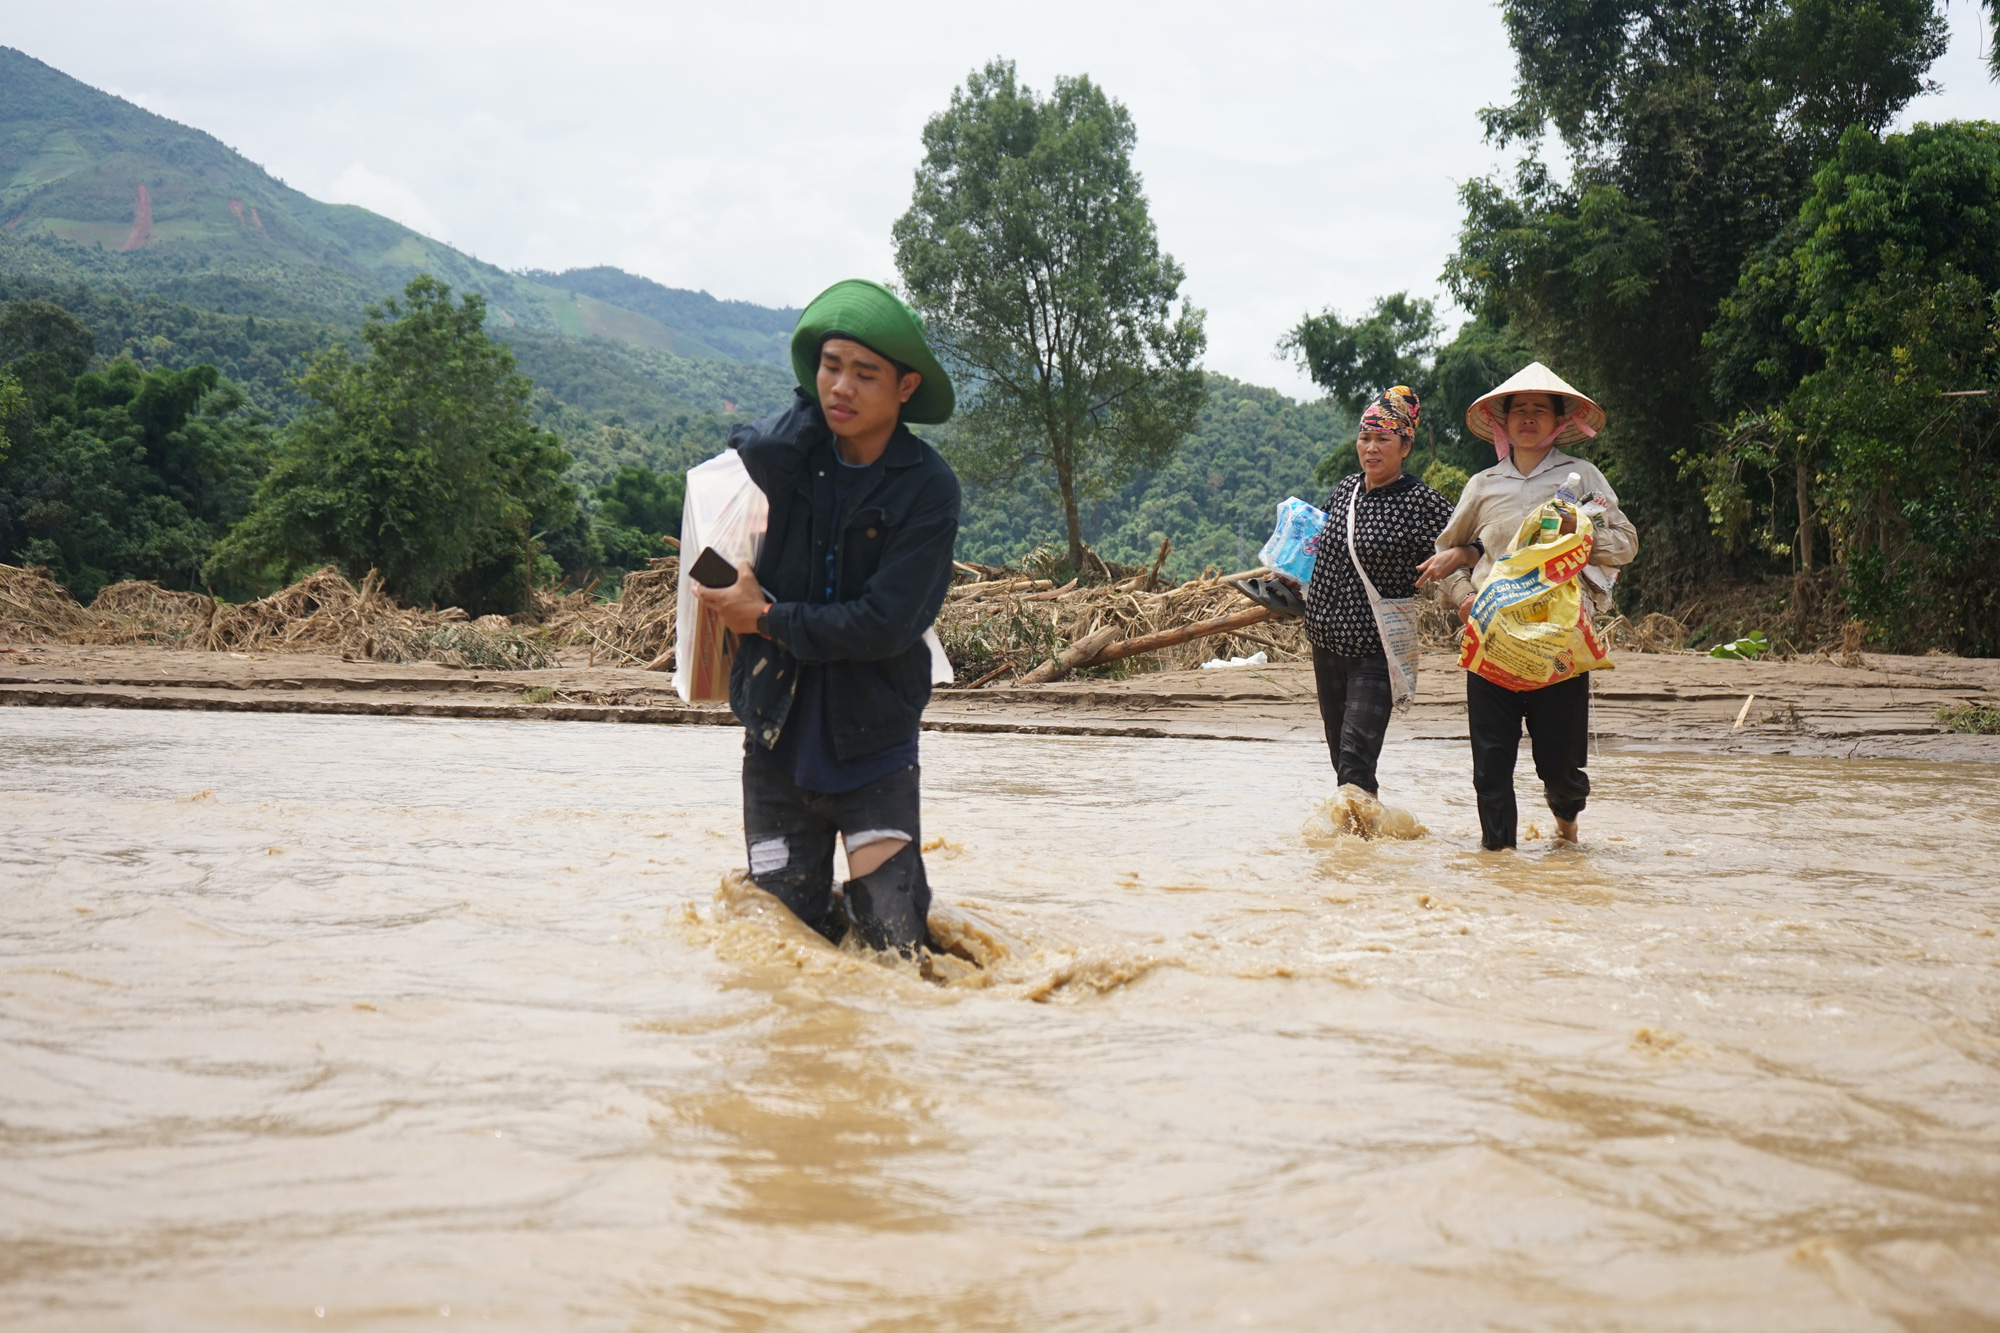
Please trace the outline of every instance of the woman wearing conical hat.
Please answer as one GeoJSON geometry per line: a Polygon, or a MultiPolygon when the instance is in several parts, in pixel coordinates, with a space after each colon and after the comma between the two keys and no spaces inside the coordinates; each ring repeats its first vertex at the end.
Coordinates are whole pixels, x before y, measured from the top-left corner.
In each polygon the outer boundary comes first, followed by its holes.
{"type": "MultiPolygon", "coordinates": [[[[1423,565],[1423,582],[1443,580],[1447,597],[1463,620],[1494,562],[1508,555],[1526,515],[1551,499],[1572,472],[1580,476],[1583,502],[1604,511],[1594,518],[1594,546],[1579,585],[1592,614],[1608,613],[1616,572],[1637,554],[1637,535],[1606,478],[1592,463],[1564,452],[1561,446],[1594,436],[1606,425],[1602,408],[1536,361],[1471,405],[1465,418],[1470,431],[1495,445],[1498,463],[1470,479],[1437,543],[1438,553],[1423,565]]],[[[1483,847],[1494,851],[1516,845],[1517,813],[1513,781],[1523,723],[1529,732],[1533,759],[1561,839],[1578,841],[1577,821],[1591,788],[1586,774],[1590,678],[1585,672],[1534,690],[1514,691],[1467,671],[1468,719],[1483,847]]],[[[1574,519],[1565,518],[1563,532],[1574,531],[1574,519]]]]}

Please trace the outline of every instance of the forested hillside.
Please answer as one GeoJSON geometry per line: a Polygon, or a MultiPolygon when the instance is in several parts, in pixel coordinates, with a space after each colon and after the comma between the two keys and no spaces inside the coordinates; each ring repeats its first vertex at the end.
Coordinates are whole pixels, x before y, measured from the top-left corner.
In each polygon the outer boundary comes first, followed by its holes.
{"type": "MultiPolygon", "coordinates": [[[[1164,536],[1174,543],[1165,568],[1179,578],[1209,566],[1249,569],[1273,527],[1276,505],[1290,494],[1317,501],[1324,487],[1312,478],[1317,464],[1337,448],[1352,445],[1355,418],[1327,400],[1300,404],[1274,391],[1213,374],[1207,377],[1208,397],[1196,428],[1165,467],[1147,471],[1084,515],[1085,539],[1106,559],[1133,564],[1152,562],[1164,536]]],[[[1038,545],[1061,546],[1065,536],[1053,498],[1022,483],[1010,488],[969,488],[959,548],[961,558],[993,563],[1013,561],[1038,545]]],[[[1356,470],[1350,446],[1334,475],[1356,470]]],[[[949,450],[949,433],[939,435],[949,450]]]]}

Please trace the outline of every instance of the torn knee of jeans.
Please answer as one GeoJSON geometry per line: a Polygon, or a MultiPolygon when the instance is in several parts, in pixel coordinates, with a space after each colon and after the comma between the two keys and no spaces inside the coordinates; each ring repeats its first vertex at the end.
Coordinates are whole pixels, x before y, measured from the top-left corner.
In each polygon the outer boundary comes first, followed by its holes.
{"type": "Polygon", "coordinates": [[[845,847],[850,856],[859,849],[874,843],[892,840],[907,842],[913,841],[911,834],[901,829],[885,829],[864,830],[844,836],[845,847]]]}
{"type": "Polygon", "coordinates": [[[749,847],[750,874],[754,876],[767,874],[784,868],[789,862],[789,846],[786,838],[781,835],[752,842],[749,847]]]}

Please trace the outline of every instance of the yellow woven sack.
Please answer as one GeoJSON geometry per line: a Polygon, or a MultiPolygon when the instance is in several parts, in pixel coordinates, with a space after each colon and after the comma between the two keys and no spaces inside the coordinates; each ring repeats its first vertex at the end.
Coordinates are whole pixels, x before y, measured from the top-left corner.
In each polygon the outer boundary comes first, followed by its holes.
{"type": "Polygon", "coordinates": [[[1528,514],[1516,536],[1514,553],[1496,562],[1474,600],[1463,637],[1460,665],[1506,688],[1522,691],[1541,688],[1585,671],[1613,668],[1590,624],[1577,580],[1591,557],[1594,527],[1588,517],[1563,501],[1551,500],[1528,514]],[[1545,545],[1536,542],[1544,515],[1574,515],[1577,531],[1545,545]]]}

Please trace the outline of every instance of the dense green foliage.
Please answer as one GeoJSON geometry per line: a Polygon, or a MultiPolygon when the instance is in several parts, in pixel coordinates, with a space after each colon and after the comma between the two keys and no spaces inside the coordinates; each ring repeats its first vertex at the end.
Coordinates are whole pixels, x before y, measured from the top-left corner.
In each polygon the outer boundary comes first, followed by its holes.
{"type": "Polygon", "coordinates": [[[0,236],[0,302],[43,300],[62,307],[93,332],[97,354],[108,359],[122,356],[147,369],[182,369],[201,364],[211,365],[240,389],[251,403],[281,420],[299,405],[294,378],[310,360],[337,342],[352,341],[350,327],[313,320],[202,309],[153,292],[139,293],[118,286],[94,286],[75,270],[60,274],[61,282],[38,277],[36,266],[21,262],[46,249],[0,236]]]}
{"type": "Polygon", "coordinates": [[[337,346],[315,362],[300,384],[310,404],[287,427],[250,513],[215,553],[215,568],[285,579],[330,562],[354,578],[378,569],[392,595],[409,602],[450,601],[476,614],[519,610],[529,594],[543,549],[536,535],[576,521],[576,493],[560,479],[572,458],[529,417],[530,382],[516,370],[512,353],[485,335],[485,302],[475,293],[454,304],[448,287],[425,276],[411,281],[402,300],[371,310],[360,334],[367,350],[360,358],[337,346]]]}
{"type": "Polygon", "coordinates": [[[960,390],[961,418],[951,436],[954,462],[970,480],[994,484],[1029,477],[1060,509],[1071,567],[1084,569],[1082,510],[1096,499],[1113,493],[1140,469],[1164,466],[1201,410],[1205,385],[1195,363],[1205,347],[1202,313],[1180,301],[1181,268],[1160,249],[1131,155],[1136,135],[1129,113],[1085,77],[1059,78],[1048,99],[1018,84],[1012,62],[996,61],[970,75],[947,109],[927,121],[912,205],[894,227],[898,268],[960,390]]]}
{"type": "Polygon", "coordinates": [[[1986,655],[2000,654],[2000,524],[2000,250],[2000,125],[1976,122],[1926,126],[1884,140],[1856,127],[1818,175],[1799,215],[1748,267],[1710,335],[1718,398],[1740,413],[1720,446],[1694,456],[1690,470],[1702,480],[1713,526],[1723,540],[1811,570],[1819,560],[1822,528],[1845,578],[1850,608],[1897,640],[1986,655]]]}
{"type": "Polygon", "coordinates": [[[668,554],[662,536],[679,536],[685,489],[685,472],[662,475],[639,466],[621,466],[610,482],[596,489],[598,538],[608,567],[626,570],[643,567],[647,559],[668,554]]]}
{"type": "Polygon", "coordinates": [[[1429,418],[1428,399],[1432,396],[1431,365],[1441,330],[1433,302],[1400,292],[1379,300],[1368,315],[1349,325],[1332,310],[1304,319],[1280,344],[1280,350],[1293,351],[1310,376],[1351,412],[1359,414],[1374,396],[1391,386],[1402,385],[1411,388],[1426,406],[1424,417],[1429,418]]]}
{"type": "Polygon", "coordinates": [[[1944,46],[1944,26],[1932,0],[1504,0],[1503,11],[1519,64],[1515,101],[1485,113],[1489,136],[1497,143],[1532,142],[1553,126],[1573,159],[1572,178],[1561,183],[1532,156],[1521,162],[1513,187],[1478,179],[1463,189],[1467,220],[1447,275],[1457,298],[1605,404],[1612,426],[1591,449],[1642,528],[1642,551],[1623,586],[1657,600],[1719,567],[1700,485],[1684,476],[1680,457],[1716,417],[1704,336],[1747,262],[1795,215],[1812,174],[1851,125],[1875,134],[1923,86],[1924,71],[1944,46]]]}
{"type": "Polygon", "coordinates": [[[779,410],[790,398],[794,381],[791,371],[768,363],[686,359],[665,352],[599,339],[567,339],[502,335],[537,388],[535,407],[542,425],[560,434],[578,461],[573,480],[589,488],[605,483],[624,462],[680,471],[721,451],[733,422],[779,410]]]}
{"type": "Polygon", "coordinates": [[[1399,292],[1351,323],[1330,310],[1302,321],[1283,343],[1337,399],[1352,407],[1391,383],[1409,383],[1425,400],[1425,428],[1413,466],[1446,489],[1492,457],[1461,425],[1468,404],[1531,359],[1543,359],[1606,405],[1611,428],[1581,448],[1606,470],[1641,528],[1641,554],[1622,586],[1639,606],[1667,606],[1702,581],[1834,568],[1838,603],[1899,646],[2000,652],[1996,459],[1995,345],[2000,343],[2000,245],[1994,126],[1927,126],[1884,139],[1885,125],[1920,90],[1946,35],[1935,0],[1502,0],[1519,75],[1513,103],[1483,113],[1491,142],[1535,144],[1552,127],[1572,160],[1566,183],[1529,153],[1510,186],[1479,179],[1463,188],[1467,219],[1445,277],[1474,318],[1441,347],[1434,309],[1399,292]]]}
{"type": "MultiPolygon", "coordinates": [[[[1331,458],[1333,477],[1356,470],[1353,414],[1331,400],[1297,403],[1276,392],[1213,374],[1206,377],[1207,398],[1186,441],[1164,465],[1142,471],[1117,492],[1098,497],[1082,513],[1084,539],[1108,559],[1129,564],[1151,564],[1164,537],[1174,542],[1164,569],[1175,577],[1186,577],[1207,568],[1250,569],[1274,525],[1277,504],[1289,495],[1320,501],[1328,487],[1314,479],[1315,466],[1331,458]]],[[[1032,482],[1017,478],[1012,484],[968,484],[959,548],[961,558],[991,563],[1014,562],[1038,546],[1063,547],[1067,535],[1057,512],[1029,490],[1032,482]]]]}
{"type": "MultiPolygon", "coordinates": [[[[1369,313],[1350,325],[1331,310],[1306,318],[1281,341],[1280,350],[1293,352],[1317,384],[1328,389],[1335,400],[1357,416],[1375,394],[1401,384],[1416,392],[1422,409],[1417,444],[1408,463],[1413,473],[1436,467],[1448,486],[1463,487],[1464,475],[1492,465],[1492,447],[1466,430],[1464,416],[1471,403],[1532,357],[1523,345],[1490,317],[1471,321],[1447,347],[1439,348],[1441,328],[1432,302],[1399,293],[1380,299],[1369,313]]],[[[1339,454],[1328,454],[1315,478],[1325,486],[1337,479],[1339,454]]]]}
{"type": "Polygon", "coordinates": [[[264,462],[268,428],[212,366],[146,371],[125,358],[91,372],[95,341],[89,329],[58,305],[26,300],[0,311],[0,421],[4,421],[5,447],[0,450],[0,562],[45,565],[79,598],[87,600],[106,584],[123,579],[150,579],[173,588],[196,588],[202,566],[217,539],[243,515],[264,462]]]}

